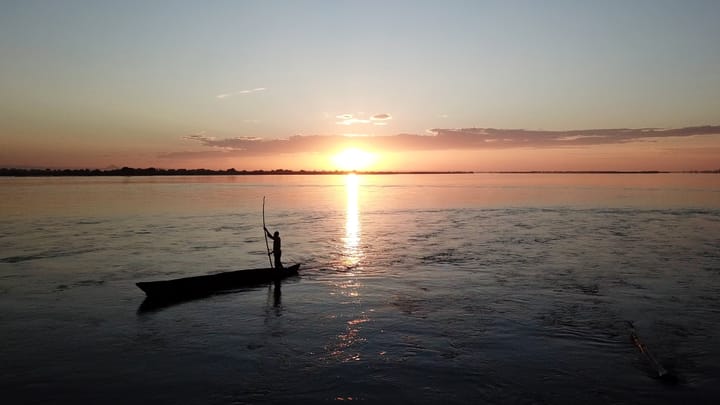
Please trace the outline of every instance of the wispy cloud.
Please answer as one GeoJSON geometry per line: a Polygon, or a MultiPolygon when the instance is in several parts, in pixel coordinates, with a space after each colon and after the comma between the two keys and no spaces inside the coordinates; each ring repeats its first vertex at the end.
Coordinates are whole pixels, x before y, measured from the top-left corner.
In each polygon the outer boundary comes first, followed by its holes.
{"type": "MultiPolygon", "coordinates": [[[[341,114],[336,116],[337,121],[336,122],[337,125],[349,126],[359,124],[368,124],[372,121],[365,119],[361,118],[357,118],[352,114],[347,113],[345,114],[341,114]]],[[[363,115],[360,112],[359,115],[363,115]]]]}
{"type": "Polygon", "coordinates": [[[230,92],[216,95],[216,98],[221,99],[223,99],[235,96],[241,95],[245,95],[260,92],[266,91],[267,89],[263,87],[258,87],[260,88],[249,89],[230,92]]]}
{"type": "Polygon", "coordinates": [[[391,115],[386,113],[382,113],[380,114],[376,114],[371,117],[370,116],[370,120],[374,126],[383,126],[388,125],[388,121],[392,119],[391,115]]]}
{"type": "Polygon", "coordinates": [[[489,143],[497,144],[497,147],[533,147],[537,148],[558,147],[585,146],[626,143],[643,140],[647,141],[655,138],[684,137],[699,135],[705,135],[720,134],[720,126],[699,126],[691,127],[666,129],[658,128],[633,128],[608,129],[570,130],[563,131],[511,129],[475,128],[449,129],[434,129],[430,130],[439,140],[448,141],[442,143],[451,144],[463,147],[481,147],[489,143]]]}
{"type": "Polygon", "coordinates": [[[183,136],[182,139],[194,141],[197,141],[203,143],[207,141],[212,141],[216,139],[213,137],[206,136],[206,131],[201,131],[196,133],[188,135],[183,136]]]}
{"type": "Polygon", "coordinates": [[[364,113],[357,113],[361,117],[357,117],[353,114],[345,113],[347,114],[341,114],[336,116],[337,121],[336,122],[337,125],[341,125],[348,126],[359,124],[370,124],[379,126],[382,125],[387,125],[388,120],[392,119],[391,115],[386,113],[374,114],[369,119],[363,118],[364,113]]]}
{"type": "Polygon", "coordinates": [[[643,141],[650,142],[662,138],[678,138],[702,135],[720,135],[720,126],[698,126],[672,129],[649,128],[629,129],[601,129],[554,131],[515,129],[469,128],[430,129],[428,135],[412,134],[401,134],[385,136],[366,136],[349,138],[341,135],[298,135],[283,139],[263,139],[255,137],[239,137],[220,139],[208,136],[203,132],[182,137],[202,144],[213,149],[202,152],[171,152],[161,156],[172,158],[228,156],[228,153],[239,156],[252,156],[287,153],[327,152],[351,143],[356,147],[374,150],[397,151],[472,149],[540,148],[587,147],[643,141]]]}
{"type": "Polygon", "coordinates": [[[336,124],[340,125],[351,126],[349,125],[364,124],[369,124],[370,120],[354,118],[351,118],[342,120],[336,122],[336,124]]]}

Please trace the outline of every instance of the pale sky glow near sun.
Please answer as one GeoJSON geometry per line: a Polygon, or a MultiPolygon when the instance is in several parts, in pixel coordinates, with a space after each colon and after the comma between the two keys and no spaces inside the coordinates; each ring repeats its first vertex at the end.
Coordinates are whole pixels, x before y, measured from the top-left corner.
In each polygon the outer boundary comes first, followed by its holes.
{"type": "Polygon", "coordinates": [[[720,168],[720,6],[719,0],[527,1],[4,1],[0,5],[0,167],[103,168],[114,166],[173,168],[335,170],[711,170],[720,168]]]}

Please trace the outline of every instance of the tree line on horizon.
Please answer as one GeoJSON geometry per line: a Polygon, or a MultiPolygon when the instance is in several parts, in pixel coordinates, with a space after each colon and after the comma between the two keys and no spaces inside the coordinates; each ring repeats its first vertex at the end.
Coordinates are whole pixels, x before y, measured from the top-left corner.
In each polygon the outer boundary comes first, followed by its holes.
{"type": "Polygon", "coordinates": [[[237,170],[233,168],[224,170],[198,169],[160,169],[152,167],[148,168],[137,168],[123,167],[110,169],[61,169],[11,168],[0,168],[0,176],[23,177],[64,176],[194,176],[217,175],[298,175],[363,173],[370,174],[382,174],[405,173],[412,174],[435,173],[473,173],[469,171],[426,172],[422,171],[403,172],[383,171],[358,171],[336,170],[293,170],[285,169],[263,170],[237,170]]]}
{"type": "Polygon", "coordinates": [[[359,174],[460,174],[483,173],[514,174],[581,174],[585,173],[610,174],[621,174],[626,173],[633,174],[678,173],[720,173],[720,169],[712,170],[670,171],[531,171],[484,171],[480,172],[466,171],[357,171],[335,170],[293,170],[285,169],[263,170],[237,170],[233,168],[224,170],[198,169],[160,169],[152,167],[148,168],[137,168],[124,167],[109,169],[76,169],[0,168],[0,177],[47,177],[70,176],[194,176],[229,175],[313,175],[358,173],[359,174]]]}
{"type": "Polygon", "coordinates": [[[18,177],[29,176],[164,176],[213,175],[251,175],[274,174],[283,174],[300,173],[304,174],[323,173],[340,173],[336,172],[305,171],[305,170],[296,171],[284,169],[264,170],[236,170],[234,167],[226,170],[215,170],[202,168],[196,169],[164,169],[151,167],[147,168],[141,168],[121,167],[123,168],[103,169],[68,169],[0,168],[0,176],[14,176],[18,177]]]}

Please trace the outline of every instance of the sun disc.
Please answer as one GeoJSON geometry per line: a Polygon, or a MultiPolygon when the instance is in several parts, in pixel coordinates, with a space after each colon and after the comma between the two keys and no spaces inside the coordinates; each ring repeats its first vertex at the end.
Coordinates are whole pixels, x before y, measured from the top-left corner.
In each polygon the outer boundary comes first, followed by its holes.
{"type": "Polygon", "coordinates": [[[356,148],[349,148],[343,150],[332,157],[333,163],[337,169],[347,171],[366,170],[373,164],[376,158],[376,155],[356,148]]]}

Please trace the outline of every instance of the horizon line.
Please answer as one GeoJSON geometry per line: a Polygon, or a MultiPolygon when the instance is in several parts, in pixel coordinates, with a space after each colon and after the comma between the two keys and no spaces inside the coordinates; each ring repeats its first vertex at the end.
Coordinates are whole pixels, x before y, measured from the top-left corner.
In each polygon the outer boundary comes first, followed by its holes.
{"type": "Polygon", "coordinates": [[[271,169],[237,170],[233,168],[222,170],[200,168],[192,169],[167,169],[151,167],[145,168],[133,168],[129,167],[100,169],[78,168],[74,169],[66,168],[21,168],[1,167],[0,172],[0,177],[44,177],[79,176],[88,177],[97,176],[116,177],[121,176],[125,177],[168,176],[209,176],[228,175],[232,176],[243,175],[346,175],[350,174],[367,175],[434,174],[720,174],[720,169],[704,170],[499,170],[495,171],[449,170],[434,171],[422,170],[384,170],[380,171],[358,170],[309,170],[271,169]]]}

